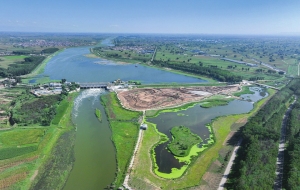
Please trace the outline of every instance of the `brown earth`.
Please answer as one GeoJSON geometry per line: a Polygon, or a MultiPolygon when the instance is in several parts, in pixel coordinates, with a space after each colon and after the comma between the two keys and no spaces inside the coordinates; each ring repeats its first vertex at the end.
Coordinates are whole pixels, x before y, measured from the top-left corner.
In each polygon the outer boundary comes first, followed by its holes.
{"type": "Polygon", "coordinates": [[[125,91],[121,91],[117,93],[118,97],[120,100],[123,106],[129,109],[139,111],[143,110],[160,109],[169,107],[173,107],[185,104],[191,102],[196,102],[201,100],[207,97],[218,94],[231,95],[231,93],[239,90],[239,85],[230,85],[228,86],[209,86],[178,88],[152,88],[136,89],[125,91]]]}

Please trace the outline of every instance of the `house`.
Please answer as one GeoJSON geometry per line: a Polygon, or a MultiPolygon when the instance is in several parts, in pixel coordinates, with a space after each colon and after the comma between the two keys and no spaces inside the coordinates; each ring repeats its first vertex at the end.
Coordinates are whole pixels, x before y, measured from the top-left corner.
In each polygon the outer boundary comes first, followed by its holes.
{"type": "Polygon", "coordinates": [[[147,128],[147,124],[142,124],[140,127],[140,129],[146,130],[147,128]]]}
{"type": "Polygon", "coordinates": [[[63,85],[60,83],[49,83],[49,87],[61,87],[63,85]]]}

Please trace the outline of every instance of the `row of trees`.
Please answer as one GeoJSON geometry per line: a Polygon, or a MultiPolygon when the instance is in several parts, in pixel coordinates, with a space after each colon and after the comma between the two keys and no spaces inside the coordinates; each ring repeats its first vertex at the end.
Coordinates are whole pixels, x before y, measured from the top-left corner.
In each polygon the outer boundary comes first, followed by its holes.
{"type": "Polygon", "coordinates": [[[25,58],[24,61],[23,61],[19,63],[9,65],[8,69],[0,68],[0,77],[4,77],[2,78],[13,76],[18,76],[28,74],[36,68],[45,58],[46,57],[40,56],[30,56],[32,57],[25,58]]]}
{"type": "Polygon", "coordinates": [[[259,188],[264,189],[273,189],[275,178],[276,162],[278,151],[278,142],[280,138],[282,119],[287,109],[286,105],[289,100],[291,100],[293,95],[297,93],[296,89],[300,89],[300,82],[298,79],[294,79],[284,88],[276,93],[260,111],[248,121],[241,131],[243,142],[238,152],[238,154],[231,172],[227,186],[228,189],[255,189],[259,188]]]}
{"type": "Polygon", "coordinates": [[[287,122],[287,138],[288,142],[287,151],[285,155],[285,165],[284,182],[283,184],[285,188],[290,190],[299,188],[300,186],[300,182],[299,178],[300,174],[300,126],[299,122],[300,116],[300,99],[298,98],[290,115],[287,122]]]}
{"type": "Polygon", "coordinates": [[[155,60],[153,60],[152,63],[154,65],[162,67],[166,67],[174,69],[192,73],[202,75],[213,78],[219,81],[224,82],[238,82],[242,81],[242,77],[240,76],[234,75],[234,74],[224,70],[218,68],[204,67],[198,64],[194,64],[174,63],[166,62],[155,60]]]}

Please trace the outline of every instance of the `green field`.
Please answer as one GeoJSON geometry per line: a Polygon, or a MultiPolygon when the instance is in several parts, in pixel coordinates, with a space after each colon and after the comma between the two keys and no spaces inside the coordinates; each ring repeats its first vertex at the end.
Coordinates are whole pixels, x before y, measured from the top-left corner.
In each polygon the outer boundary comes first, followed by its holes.
{"type": "Polygon", "coordinates": [[[20,62],[24,60],[24,58],[28,57],[29,56],[21,55],[16,55],[12,56],[0,56],[0,68],[4,68],[7,69],[9,65],[16,63],[16,62],[20,62]]]}
{"type": "Polygon", "coordinates": [[[126,174],[128,165],[132,156],[135,144],[137,140],[139,125],[138,121],[143,112],[136,112],[124,109],[119,102],[115,93],[109,93],[101,96],[101,101],[105,107],[105,111],[109,121],[112,132],[112,140],[116,148],[117,164],[117,170],[116,177],[114,183],[115,186],[118,187],[122,185],[126,174]]]}

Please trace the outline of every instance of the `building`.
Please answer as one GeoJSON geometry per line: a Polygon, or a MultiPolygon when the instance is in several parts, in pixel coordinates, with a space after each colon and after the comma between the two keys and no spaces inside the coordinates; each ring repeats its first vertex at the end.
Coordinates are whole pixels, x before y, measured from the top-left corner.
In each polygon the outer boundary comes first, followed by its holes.
{"type": "Polygon", "coordinates": [[[140,129],[146,130],[148,126],[146,125],[148,124],[142,124],[140,127],[140,129]]]}

